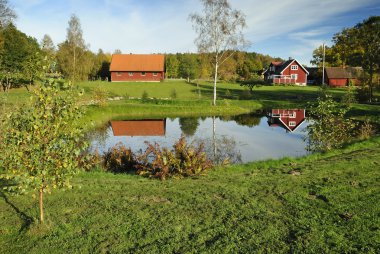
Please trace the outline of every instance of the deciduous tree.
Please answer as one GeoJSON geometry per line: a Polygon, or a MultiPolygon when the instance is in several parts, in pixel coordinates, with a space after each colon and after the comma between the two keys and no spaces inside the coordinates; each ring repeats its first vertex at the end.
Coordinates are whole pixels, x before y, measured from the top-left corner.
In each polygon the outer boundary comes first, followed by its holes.
{"type": "Polygon", "coordinates": [[[75,102],[73,91],[75,90],[60,91],[59,86],[55,84],[48,83],[35,87],[32,91],[32,101],[31,105],[26,105],[18,109],[6,116],[1,123],[0,144],[0,150],[2,154],[0,161],[0,178],[12,183],[5,189],[19,193],[26,193],[30,191],[37,191],[39,195],[40,221],[44,222],[43,197],[45,193],[50,193],[52,189],[63,187],[70,187],[70,179],[78,170],[79,157],[87,145],[83,141],[83,135],[81,130],[76,124],[76,120],[81,116],[81,112],[75,102]]]}
{"type": "Polygon", "coordinates": [[[88,78],[89,70],[86,74],[84,71],[88,69],[83,67],[86,61],[86,56],[87,47],[83,38],[83,33],[81,27],[79,18],[75,15],[72,15],[69,21],[69,26],[67,30],[67,37],[65,42],[61,43],[58,47],[57,57],[60,68],[65,76],[74,83],[77,80],[83,80],[88,78]]]}
{"type": "Polygon", "coordinates": [[[236,50],[241,50],[248,45],[247,41],[244,38],[242,31],[246,27],[245,16],[242,12],[231,8],[230,3],[226,0],[201,0],[203,7],[203,15],[197,14],[191,14],[189,18],[193,21],[193,26],[198,35],[195,41],[199,51],[202,53],[206,52],[212,54],[213,58],[214,72],[214,92],[213,105],[216,105],[216,88],[218,76],[218,69],[236,50]]]}
{"type": "Polygon", "coordinates": [[[17,16],[13,9],[9,6],[8,0],[0,0],[0,27],[2,26],[4,27],[11,23],[15,20],[17,16]]]}

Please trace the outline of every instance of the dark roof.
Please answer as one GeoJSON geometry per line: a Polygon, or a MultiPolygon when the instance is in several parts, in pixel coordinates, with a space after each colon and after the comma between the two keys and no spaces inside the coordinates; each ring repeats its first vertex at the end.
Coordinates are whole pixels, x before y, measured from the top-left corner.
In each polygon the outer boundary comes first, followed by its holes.
{"type": "Polygon", "coordinates": [[[155,71],[159,72],[164,71],[164,55],[158,54],[113,54],[110,67],[110,71],[155,71]]]}
{"type": "MultiPolygon", "coordinates": [[[[270,66],[274,66],[275,68],[275,70],[273,74],[280,75],[281,75],[284,70],[291,64],[294,62],[295,62],[308,74],[309,74],[308,70],[304,67],[295,59],[290,59],[284,62],[271,62],[270,66]]],[[[269,69],[265,70],[263,74],[267,72],[270,69],[268,68],[269,69]]]]}
{"type": "Polygon", "coordinates": [[[363,71],[361,67],[326,67],[325,69],[327,77],[328,78],[343,78],[341,79],[348,78],[357,78],[361,75],[362,71],[363,71]]]}
{"type": "Polygon", "coordinates": [[[280,73],[285,70],[294,60],[295,59],[292,59],[288,60],[282,63],[282,64],[278,70],[276,67],[276,72],[274,73],[278,74],[282,74],[280,73]]]}

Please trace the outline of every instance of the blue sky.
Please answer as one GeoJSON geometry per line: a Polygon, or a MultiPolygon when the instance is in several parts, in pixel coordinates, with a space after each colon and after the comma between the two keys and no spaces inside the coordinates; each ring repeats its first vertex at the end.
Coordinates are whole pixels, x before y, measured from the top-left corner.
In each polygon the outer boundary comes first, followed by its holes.
{"type": "MultiPolygon", "coordinates": [[[[112,52],[116,49],[120,49],[124,53],[157,53],[196,52],[194,41],[196,36],[188,19],[190,13],[199,13],[203,10],[199,0],[9,0],[10,5],[14,8],[18,16],[16,23],[18,28],[27,34],[36,38],[40,41],[44,34],[50,34],[55,44],[65,41],[69,17],[74,13],[80,18],[84,37],[91,50],[95,52],[100,48],[107,52],[112,52]]],[[[246,37],[252,44],[248,51],[268,54],[286,59],[290,57],[298,59],[301,63],[309,65],[313,50],[324,42],[330,45],[332,36],[343,28],[352,26],[372,15],[380,15],[380,0],[230,0],[232,7],[245,13],[248,27],[244,31],[246,37]]]]}

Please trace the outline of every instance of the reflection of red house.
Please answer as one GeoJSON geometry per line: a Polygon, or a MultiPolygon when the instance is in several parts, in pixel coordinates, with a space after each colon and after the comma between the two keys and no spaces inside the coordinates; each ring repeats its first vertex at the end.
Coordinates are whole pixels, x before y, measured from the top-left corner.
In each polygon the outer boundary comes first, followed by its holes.
{"type": "Polygon", "coordinates": [[[275,84],[290,84],[307,85],[307,77],[309,73],[298,61],[294,59],[289,60],[284,62],[272,62],[264,73],[264,77],[267,82],[275,84]]]}
{"type": "Polygon", "coordinates": [[[160,81],[164,79],[165,66],[164,63],[164,55],[156,54],[113,54],[110,66],[111,80],[112,82],[133,81],[160,81]]]}
{"type": "Polygon", "coordinates": [[[286,129],[286,130],[291,132],[295,130],[304,122],[305,118],[305,109],[272,109],[268,116],[268,122],[269,126],[279,126],[286,129]]]}
{"type": "Polygon", "coordinates": [[[138,120],[116,121],[111,121],[111,125],[113,132],[114,136],[164,136],[166,131],[166,119],[159,119],[155,120],[138,120]]]}

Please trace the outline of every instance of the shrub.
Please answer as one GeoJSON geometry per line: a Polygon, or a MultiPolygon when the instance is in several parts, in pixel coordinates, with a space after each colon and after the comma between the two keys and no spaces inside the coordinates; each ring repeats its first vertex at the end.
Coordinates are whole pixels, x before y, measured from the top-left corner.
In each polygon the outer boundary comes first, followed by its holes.
{"type": "Polygon", "coordinates": [[[117,173],[123,173],[127,172],[132,171],[134,170],[137,164],[136,158],[134,154],[131,150],[130,148],[126,148],[123,144],[119,143],[114,147],[110,148],[107,152],[104,153],[103,158],[103,163],[105,170],[110,172],[117,173]]]}
{"type": "Polygon", "coordinates": [[[370,91],[369,86],[367,86],[364,82],[363,85],[362,85],[356,89],[356,94],[355,94],[357,101],[362,102],[368,102],[369,100],[370,95],[370,91]]]}
{"type": "Polygon", "coordinates": [[[356,125],[348,118],[344,116],[348,109],[344,108],[340,108],[338,104],[334,101],[330,95],[324,93],[317,99],[317,103],[310,108],[311,122],[313,123],[306,127],[309,135],[308,146],[309,151],[322,151],[322,152],[341,147],[345,143],[353,139],[354,135],[354,129],[356,125]]]}
{"type": "Polygon", "coordinates": [[[137,173],[140,175],[159,178],[164,180],[170,177],[183,177],[201,174],[205,172],[212,167],[212,162],[207,157],[202,144],[197,147],[192,145],[188,145],[184,137],[181,137],[174,145],[172,150],[165,148],[161,149],[158,143],[147,143],[148,146],[145,152],[138,157],[137,173]]]}
{"type": "Polygon", "coordinates": [[[93,91],[93,98],[95,102],[98,106],[105,106],[107,103],[107,99],[108,95],[107,91],[103,88],[99,86],[97,86],[93,91]]]}
{"type": "Polygon", "coordinates": [[[374,126],[370,123],[369,119],[366,119],[361,125],[359,129],[358,130],[358,138],[364,140],[369,138],[375,134],[375,130],[374,126]]]}
{"type": "Polygon", "coordinates": [[[232,94],[230,90],[228,88],[225,92],[225,98],[231,99],[232,98],[232,94]]]}
{"type": "Polygon", "coordinates": [[[342,104],[347,105],[345,106],[349,107],[352,105],[350,104],[356,103],[355,94],[353,92],[353,87],[354,85],[352,81],[350,79],[349,85],[344,95],[341,100],[342,104]]]}
{"type": "Polygon", "coordinates": [[[143,102],[147,102],[148,100],[149,95],[148,94],[146,90],[144,90],[142,94],[142,97],[141,98],[143,102]]]}
{"type": "Polygon", "coordinates": [[[248,100],[252,98],[252,94],[251,93],[248,89],[244,89],[242,93],[240,94],[239,99],[242,100],[248,100]]]}
{"type": "Polygon", "coordinates": [[[172,99],[176,99],[177,98],[177,94],[176,89],[173,88],[171,92],[170,96],[172,99]]]}

